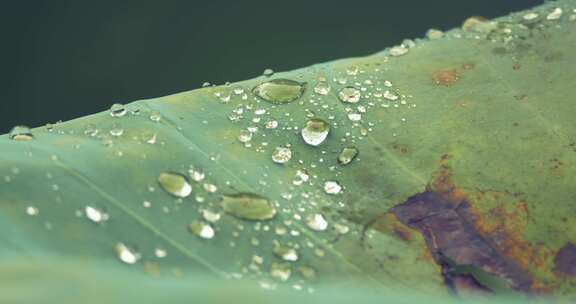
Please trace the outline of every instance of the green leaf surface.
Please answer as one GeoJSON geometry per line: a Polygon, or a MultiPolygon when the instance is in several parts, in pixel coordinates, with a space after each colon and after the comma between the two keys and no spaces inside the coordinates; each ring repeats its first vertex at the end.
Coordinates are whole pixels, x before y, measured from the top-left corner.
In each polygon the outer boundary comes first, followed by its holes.
{"type": "MultiPolygon", "coordinates": [[[[576,287],[576,248],[576,205],[574,201],[576,149],[573,100],[576,95],[576,2],[563,0],[492,21],[468,19],[462,28],[404,44],[367,57],[340,60],[223,86],[211,87],[154,99],[136,101],[112,110],[41,128],[0,136],[0,231],[3,285],[22,275],[23,280],[13,282],[16,291],[79,277],[79,283],[97,278],[107,281],[93,300],[119,299],[144,300],[153,293],[144,287],[141,294],[120,290],[115,283],[134,281],[138,287],[153,285],[158,294],[183,299],[202,299],[223,284],[233,293],[239,290],[228,279],[241,278],[268,289],[318,290],[324,302],[332,301],[329,290],[348,290],[352,294],[403,290],[440,297],[455,293],[466,296],[468,288],[521,293],[574,298],[576,287]],[[202,291],[197,298],[182,285],[202,291]]],[[[0,298],[17,301],[23,294],[1,292],[0,298]]],[[[278,299],[290,297],[278,291],[278,299]]]]}

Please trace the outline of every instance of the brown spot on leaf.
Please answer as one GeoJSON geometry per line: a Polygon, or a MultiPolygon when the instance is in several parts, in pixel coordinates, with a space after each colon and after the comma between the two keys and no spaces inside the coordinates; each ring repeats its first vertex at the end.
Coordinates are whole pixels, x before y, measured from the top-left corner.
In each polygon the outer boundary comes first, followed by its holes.
{"type": "Polygon", "coordinates": [[[462,76],[463,72],[471,70],[476,66],[472,63],[461,64],[461,66],[456,68],[451,68],[441,69],[433,72],[432,77],[434,82],[438,85],[447,86],[451,86],[455,84],[462,76]]]}
{"type": "Polygon", "coordinates": [[[390,211],[397,216],[400,221],[422,233],[427,241],[427,245],[437,261],[442,265],[447,258],[457,265],[465,265],[475,267],[495,276],[505,279],[512,289],[523,291],[530,291],[532,284],[532,280],[529,274],[512,261],[495,250],[493,244],[477,231],[474,226],[469,211],[469,203],[465,201],[455,202],[440,193],[430,191],[426,191],[409,198],[405,203],[393,207],[390,211]]]}
{"type": "Polygon", "coordinates": [[[559,250],[554,259],[554,271],[559,274],[574,277],[576,277],[576,247],[573,243],[568,243],[559,250]]]}

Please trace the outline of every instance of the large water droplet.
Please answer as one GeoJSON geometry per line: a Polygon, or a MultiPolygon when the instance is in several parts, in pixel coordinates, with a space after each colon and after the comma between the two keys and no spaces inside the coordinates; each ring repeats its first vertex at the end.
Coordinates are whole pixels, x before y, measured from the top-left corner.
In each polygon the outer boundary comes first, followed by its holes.
{"type": "Polygon", "coordinates": [[[122,243],[117,243],[115,247],[115,250],[118,257],[121,261],[127,264],[133,264],[137,262],[140,258],[141,257],[139,253],[122,243]]]}
{"type": "Polygon", "coordinates": [[[13,140],[20,141],[29,141],[33,139],[34,139],[34,137],[32,133],[30,128],[26,126],[16,126],[11,129],[11,130],[9,134],[9,138],[13,140]]]}
{"type": "Polygon", "coordinates": [[[276,104],[281,104],[293,102],[301,97],[305,89],[304,84],[298,82],[293,80],[285,79],[275,79],[260,84],[253,89],[253,93],[264,100],[276,104]]]}
{"type": "Polygon", "coordinates": [[[355,103],[359,102],[361,95],[361,91],[353,87],[344,87],[346,88],[342,88],[338,94],[339,99],[343,102],[351,103],[355,103]]]}
{"type": "Polygon", "coordinates": [[[191,233],[198,236],[199,237],[205,239],[211,239],[215,236],[215,232],[211,225],[202,221],[200,221],[196,220],[189,224],[188,228],[191,233]]]}
{"type": "Polygon", "coordinates": [[[326,181],[324,184],[324,189],[325,193],[330,194],[334,194],[332,195],[338,194],[341,192],[342,188],[340,184],[336,181],[326,181]]]}
{"type": "Polygon", "coordinates": [[[158,182],[165,191],[174,196],[183,198],[188,196],[192,193],[192,188],[189,182],[187,177],[181,174],[172,172],[162,172],[158,178],[158,182]]]}
{"type": "Polygon", "coordinates": [[[308,215],[306,219],[306,223],[310,229],[317,231],[323,231],[327,229],[328,225],[328,223],[322,214],[316,213],[317,214],[312,214],[308,215]]]}
{"type": "Polygon", "coordinates": [[[292,156],[292,152],[290,148],[284,147],[276,147],[273,152],[272,155],[272,160],[276,163],[282,164],[286,163],[290,160],[292,156]]]}
{"type": "Polygon", "coordinates": [[[345,147],[341,152],[338,157],[338,163],[341,165],[346,165],[350,163],[355,159],[359,152],[357,148],[355,147],[345,147]]]}
{"type": "Polygon", "coordinates": [[[226,195],[222,197],[222,206],[225,212],[235,217],[247,220],[268,220],[273,218],[276,214],[276,210],[270,201],[266,197],[251,193],[237,193],[239,194],[226,195]]]}
{"type": "Polygon", "coordinates": [[[322,119],[314,118],[307,121],[305,126],[302,128],[301,133],[302,137],[306,143],[313,146],[317,146],[321,144],[327,137],[330,130],[330,124],[322,119]]]}

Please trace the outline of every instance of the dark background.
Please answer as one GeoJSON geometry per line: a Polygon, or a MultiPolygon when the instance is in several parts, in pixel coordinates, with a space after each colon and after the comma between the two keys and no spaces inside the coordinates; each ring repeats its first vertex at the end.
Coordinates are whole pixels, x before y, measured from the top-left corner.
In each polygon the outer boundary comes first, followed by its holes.
{"type": "Polygon", "coordinates": [[[422,37],[428,28],[448,29],[459,26],[465,18],[474,15],[495,17],[542,3],[536,0],[438,0],[322,1],[318,0],[266,1],[167,0],[63,1],[3,0],[0,4],[0,134],[8,132],[13,125],[22,124],[34,127],[60,120],[67,120],[107,109],[113,103],[125,103],[138,99],[156,97],[200,87],[203,82],[219,84],[256,77],[266,68],[283,71],[340,58],[368,55],[409,38],[422,37]]]}

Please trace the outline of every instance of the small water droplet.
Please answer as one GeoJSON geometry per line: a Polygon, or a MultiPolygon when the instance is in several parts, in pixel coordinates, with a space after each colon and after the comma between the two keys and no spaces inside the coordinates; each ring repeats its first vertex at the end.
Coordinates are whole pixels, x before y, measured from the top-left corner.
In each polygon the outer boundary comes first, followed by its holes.
{"type": "Polygon", "coordinates": [[[286,163],[290,160],[292,156],[292,152],[290,148],[284,147],[276,147],[273,152],[272,155],[272,160],[276,163],[282,164],[286,163]]]}
{"type": "Polygon", "coordinates": [[[109,111],[111,116],[114,117],[122,117],[126,115],[127,111],[123,104],[118,104],[118,103],[112,105],[109,111]]]}
{"type": "Polygon", "coordinates": [[[270,270],[270,274],[272,277],[284,282],[286,281],[290,278],[291,274],[291,264],[289,263],[283,263],[273,262],[271,265],[270,270]]]}
{"type": "Polygon", "coordinates": [[[327,137],[330,130],[330,124],[322,119],[316,118],[312,118],[306,122],[305,126],[302,128],[301,133],[302,137],[306,143],[313,146],[317,146],[321,144],[327,137]]]}
{"type": "Polygon", "coordinates": [[[268,68],[264,70],[263,73],[264,76],[269,77],[273,75],[274,73],[274,71],[272,69],[268,68]]]}
{"type": "Polygon", "coordinates": [[[201,182],[205,177],[205,173],[200,169],[196,169],[191,167],[188,172],[190,176],[191,179],[196,182],[201,182]]]}
{"type": "Polygon", "coordinates": [[[115,247],[115,250],[118,257],[121,261],[127,264],[135,264],[141,257],[139,253],[122,243],[117,243],[115,247]]]}
{"type": "Polygon", "coordinates": [[[216,185],[208,183],[204,183],[203,186],[204,190],[210,193],[213,193],[217,191],[218,189],[216,185]]]}
{"type": "Polygon", "coordinates": [[[242,129],[239,134],[237,138],[240,142],[245,143],[251,141],[252,137],[252,133],[247,130],[243,129],[242,129]]]}
{"type": "Polygon", "coordinates": [[[266,122],[265,127],[268,129],[274,129],[278,127],[278,122],[275,120],[271,120],[266,122]]]}
{"type": "Polygon", "coordinates": [[[435,40],[443,37],[444,36],[444,32],[440,30],[436,29],[429,29],[426,33],[426,37],[431,40],[435,40]]]}
{"type": "Polygon", "coordinates": [[[395,46],[391,48],[390,47],[389,54],[392,56],[396,57],[404,55],[408,53],[409,49],[404,46],[405,45],[401,45],[399,46],[395,46]]]}
{"type": "Polygon", "coordinates": [[[360,121],[362,119],[362,115],[359,113],[348,113],[348,115],[347,116],[350,121],[360,121]]]}
{"type": "Polygon", "coordinates": [[[85,211],[86,217],[90,220],[95,223],[99,223],[105,221],[109,219],[109,215],[104,212],[100,210],[90,206],[85,206],[85,211]]]}
{"type": "Polygon", "coordinates": [[[339,99],[343,102],[351,103],[355,103],[359,102],[361,95],[361,94],[360,90],[359,90],[354,87],[344,87],[339,91],[338,95],[339,99]]]}
{"type": "Polygon", "coordinates": [[[350,163],[355,159],[359,152],[357,148],[355,147],[345,147],[340,153],[337,160],[340,165],[346,165],[350,163]]]}
{"type": "Polygon", "coordinates": [[[149,117],[150,119],[151,120],[155,122],[159,122],[161,120],[162,116],[161,116],[160,112],[155,111],[151,113],[149,117]]]}
{"type": "Polygon", "coordinates": [[[189,182],[187,177],[181,174],[172,172],[162,172],[158,178],[158,182],[163,189],[170,194],[177,197],[183,198],[188,196],[192,193],[192,188],[189,182]]]}
{"type": "Polygon", "coordinates": [[[326,181],[324,184],[324,189],[325,193],[334,195],[340,193],[342,189],[341,185],[336,181],[326,181]]]}
{"type": "Polygon", "coordinates": [[[12,128],[9,134],[9,138],[12,140],[19,141],[29,141],[34,139],[34,137],[30,128],[29,127],[20,125],[21,126],[16,126],[12,128]]]}
{"type": "Polygon", "coordinates": [[[323,231],[327,229],[328,225],[328,223],[322,214],[317,213],[315,214],[311,214],[306,217],[306,223],[310,229],[317,231],[323,231]]]}
{"type": "Polygon", "coordinates": [[[221,214],[207,209],[203,209],[205,210],[202,210],[202,215],[204,219],[205,220],[212,223],[219,221],[221,217],[221,214]]]}
{"type": "Polygon", "coordinates": [[[215,236],[215,232],[211,225],[207,223],[200,221],[196,220],[189,224],[188,228],[190,232],[199,237],[205,239],[211,239],[215,236]]]}
{"type": "Polygon", "coordinates": [[[154,252],[154,253],[157,258],[163,258],[167,256],[167,251],[165,249],[161,248],[156,248],[154,252]]]}
{"type": "Polygon", "coordinates": [[[309,175],[307,171],[303,169],[299,170],[296,171],[295,177],[293,181],[293,184],[297,186],[301,185],[309,180],[309,175]]]}
{"type": "Polygon", "coordinates": [[[354,65],[353,65],[346,68],[346,74],[352,76],[354,76],[358,74],[359,70],[358,66],[354,65]]]}
{"type": "Polygon", "coordinates": [[[299,257],[297,252],[294,248],[287,246],[279,244],[281,243],[276,242],[273,248],[273,252],[276,256],[285,261],[288,261],[293,262],[297,261],[299,257]]]}
{"type": "Polygon", "coordinates": [[[314,92],[321,95],[328,95],[331,89],[330,85],[327,82],[323,81],[319,81],[314,88],[314,92]]]}
{"type": "Polygon", "coordinates": [[[119,137],[123,135],[124,131],[120,126],[114,125],[112,129],[109,132],[112,136],[117,137],[119,137]]]}
{"type": "Polygon", "coordinates": [[[251,220],[271,220],[276,214],[276,210],[270,201],[266,198],[260,195],[251,193],[237,193],[239,194],[223,195],[221,203],[224,211],[229,214],[240,219],[251,220]]]}
{"type": "Polygon", "coordinates": [[[546,19],[549,20],[555,20],[560,19],[563,13],[563,12],[562,8],[556,7],[552,12],[547,15],[546,19]]]}
{"type": "Polygon", "coordinates": [[[298,82],[293,80],[285,79],[275,79],[260,84],[253,89],[253,93],[257,96],[268,102],[276,104],[283,104],[292,102],[300,98],[304,92],[305,88],[304,84],[298,82]]]}
{"type": "Polygon", "coordinates": [[[26,209],[26,214],[31,216],[35,216],[39,214],[39,209],[35,207],[31,206],[28,206],[26,209]]]}

